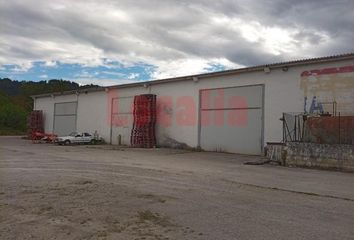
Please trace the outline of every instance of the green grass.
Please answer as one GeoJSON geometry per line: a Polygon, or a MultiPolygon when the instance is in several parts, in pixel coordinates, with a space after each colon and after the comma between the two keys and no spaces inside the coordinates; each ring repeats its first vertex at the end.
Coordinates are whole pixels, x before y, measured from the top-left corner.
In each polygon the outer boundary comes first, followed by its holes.
{"type": "Polygon", "coordinates": [[[13,129],[4,127],[0,127],[0,136],[17,136],[26,135],[26,132],[16,129],[13,129]]]}

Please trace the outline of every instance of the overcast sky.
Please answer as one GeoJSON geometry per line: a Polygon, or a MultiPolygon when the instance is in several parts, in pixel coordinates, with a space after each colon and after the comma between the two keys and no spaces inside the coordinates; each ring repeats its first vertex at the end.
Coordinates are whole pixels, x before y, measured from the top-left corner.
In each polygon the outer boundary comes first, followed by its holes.
{"type": "Polygon", "coordinates": [[[142,80],[157,79],[282,61],[354,52],[354,0],[228,0],[102,0],[0,0],[0,77],[8,77],[20,80],[44,80],[54,78],[61,78],[76,81],[80,83],[95,83],[106,85],[142,80]]]}

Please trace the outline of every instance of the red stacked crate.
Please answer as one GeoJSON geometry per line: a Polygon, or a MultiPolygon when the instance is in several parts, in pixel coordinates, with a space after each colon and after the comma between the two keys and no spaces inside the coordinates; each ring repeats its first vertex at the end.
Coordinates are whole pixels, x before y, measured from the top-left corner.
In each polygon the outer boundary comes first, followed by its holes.
{"type": "Polygon", "coordinates": [[[30,138],[32,138],[33,134],[33,133],[37,132],[44,133],[44,127],[43,112],[39,110],[35,110],[30,113],[27,120],[27,125],[28,131],[27,131],[29,139],[30,138]]]}
{"type": "Polygon", "coordinates": [[[134,119],[133,126],[131,134],[131,145],[135,147],[139,147],[150,148],[156,145],[155,127],[156,121],[156,95],[150,94],[145,94],[143,95],[135,96],[134,101],[133,115],[134,119]]]}

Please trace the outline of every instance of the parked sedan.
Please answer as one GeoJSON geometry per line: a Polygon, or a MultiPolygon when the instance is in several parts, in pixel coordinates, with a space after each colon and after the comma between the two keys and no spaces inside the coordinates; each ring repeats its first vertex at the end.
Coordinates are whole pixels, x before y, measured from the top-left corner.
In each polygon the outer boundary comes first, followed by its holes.
{"type": "Polygon", "coordinates": [[[60,145],[81,144],[87,144],[89,143],[94,144],[96,141],[93,135],[89,133],[72,132],[70,135],[66,136],[58,137],[56,142],[60,145]]]}

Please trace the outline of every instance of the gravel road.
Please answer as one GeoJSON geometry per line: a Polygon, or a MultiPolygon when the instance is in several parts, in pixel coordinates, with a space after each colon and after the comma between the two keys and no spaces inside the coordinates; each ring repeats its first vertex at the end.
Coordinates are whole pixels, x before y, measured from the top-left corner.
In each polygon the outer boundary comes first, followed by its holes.
{"type": "Polygon", "coordinates": [[[340,240],[354,239],[354,174],[346,173],[274,166],[270,165],[257,166],[243,165],[244,161],[258,160],[259,157],[230,154],[200,152],[166,149],[153,149],[149,150],[122,148],[115,148],[111,146],[59,146],[47,144],[35,144],[17,137],[0,137],[0,239],[66,239],[199,239],[221,240],[242,239],[336,239],[340,240]]]}

